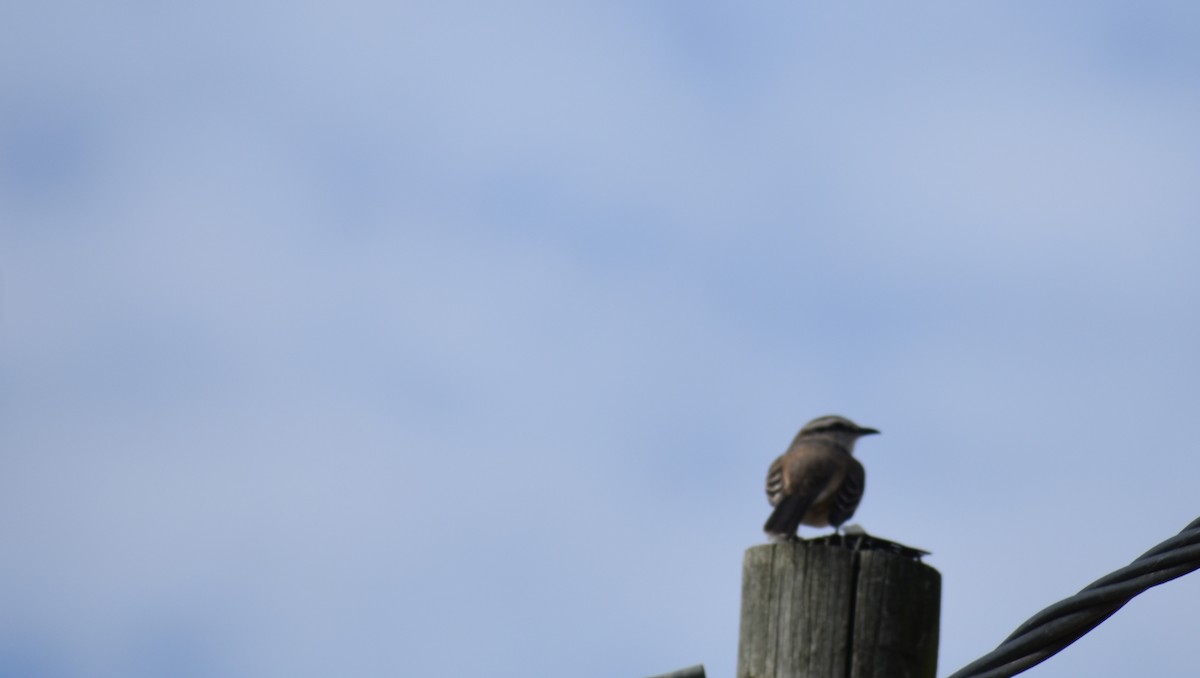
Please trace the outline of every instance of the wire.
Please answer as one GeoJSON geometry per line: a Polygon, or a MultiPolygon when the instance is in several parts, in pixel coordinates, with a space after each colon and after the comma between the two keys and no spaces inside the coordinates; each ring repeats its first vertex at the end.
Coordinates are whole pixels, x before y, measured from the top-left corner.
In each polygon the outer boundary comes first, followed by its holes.
{"type": "Polygon", "coordinates": [[[1057,653],[1093,629],[1139,594],[1152,587],[1179,577],[1200,568],[1200,517],[1177,535],[1152,548],[1129,565],[1095,581],[1075,595],[1043,609],[1019,627],[993,651],[952,674],[949,678],[1007,678],[1038,664],[1057,653]]]}

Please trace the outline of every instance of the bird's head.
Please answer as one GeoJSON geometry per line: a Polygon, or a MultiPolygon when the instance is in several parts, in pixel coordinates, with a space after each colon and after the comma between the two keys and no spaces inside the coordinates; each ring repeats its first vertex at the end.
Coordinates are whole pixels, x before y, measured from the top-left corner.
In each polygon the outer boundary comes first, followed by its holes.
{"type": "Polygon", "coordinates": [[[828,415],[814,419],[806,424],[797,435],[797,439],[804,438],[823,438],[835,441],[849,449],[853,449],[854,442],[860,437],[880,433],[877,429],[860,426],[846,418],[835,415],[828,415]]]}

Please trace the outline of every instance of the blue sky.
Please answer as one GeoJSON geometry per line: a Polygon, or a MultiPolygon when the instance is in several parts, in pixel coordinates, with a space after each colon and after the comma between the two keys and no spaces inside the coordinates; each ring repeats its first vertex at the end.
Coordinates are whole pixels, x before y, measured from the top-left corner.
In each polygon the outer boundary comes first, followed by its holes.
{"type": "MultiPolygon", "coordinates": [[[[1130,560],[1199,516],[1197,455],[1200,207],[1200,11],[1193,3],[931,3],[918,6],[712,3],[262,3],[11,3],[0,10],[0,639],[0,675],[21,677],[555,675],[636,677],[703,662],[714,677],[734,673],[742,551],[762,541],[764,471],[806,419],[836,411],[885,432],[859,445],[870,483],[855,520],[873,533],[927,549],[944,579],[940,672],[945,675],[993,647],[1030,614],[1130,560]]],[[[1192,632],[1200,622],[1200,576],[1156,588],[1029,676],[1186,676],[1192,632]]]]}

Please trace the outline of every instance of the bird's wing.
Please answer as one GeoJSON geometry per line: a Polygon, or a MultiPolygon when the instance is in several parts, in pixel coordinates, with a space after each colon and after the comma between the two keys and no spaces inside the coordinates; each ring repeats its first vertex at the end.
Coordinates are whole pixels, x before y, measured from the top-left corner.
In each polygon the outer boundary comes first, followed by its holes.
{"type": "Polygon", "coordinates": [[[865,469],[857,459],[851,458],[844,477],[841,484],[833,498],[828,518],[831,525],[839,526],[853,515],[862,498],[865,488],[865,469]]]}
{"type": "Polygon", "coordinates": [[[787,455],[780,455],[770,466],[766,481],[766,492],[769,503],[773,506],[777,506],[782,499],[785,493],[784,464],[784,457],[787,455]]]}
{"type": "Polygon", "coordinates": [[[841,471],[841,462],[822,445],[809,445],[795,446],[773,463],[768,473],[767,486],[768,497],[776,508],[763,527],[768,534],[793,535],[811,506],[818,500],[841,471]]]}

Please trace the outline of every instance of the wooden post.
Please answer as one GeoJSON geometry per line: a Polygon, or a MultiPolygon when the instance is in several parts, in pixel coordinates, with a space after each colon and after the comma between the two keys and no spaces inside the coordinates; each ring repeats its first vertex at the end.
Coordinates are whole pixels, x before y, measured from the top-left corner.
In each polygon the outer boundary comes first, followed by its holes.
{"type": "Polygon", "coordinates": [[[940,573],[916,559],[917,551],[881,540],[871,540],[876,544],[892,544],[896,549],[843,546],[830,539],[753,546],[745,553],[737,678],[935,678],[938,645],[940,602],[940,573]]]}

